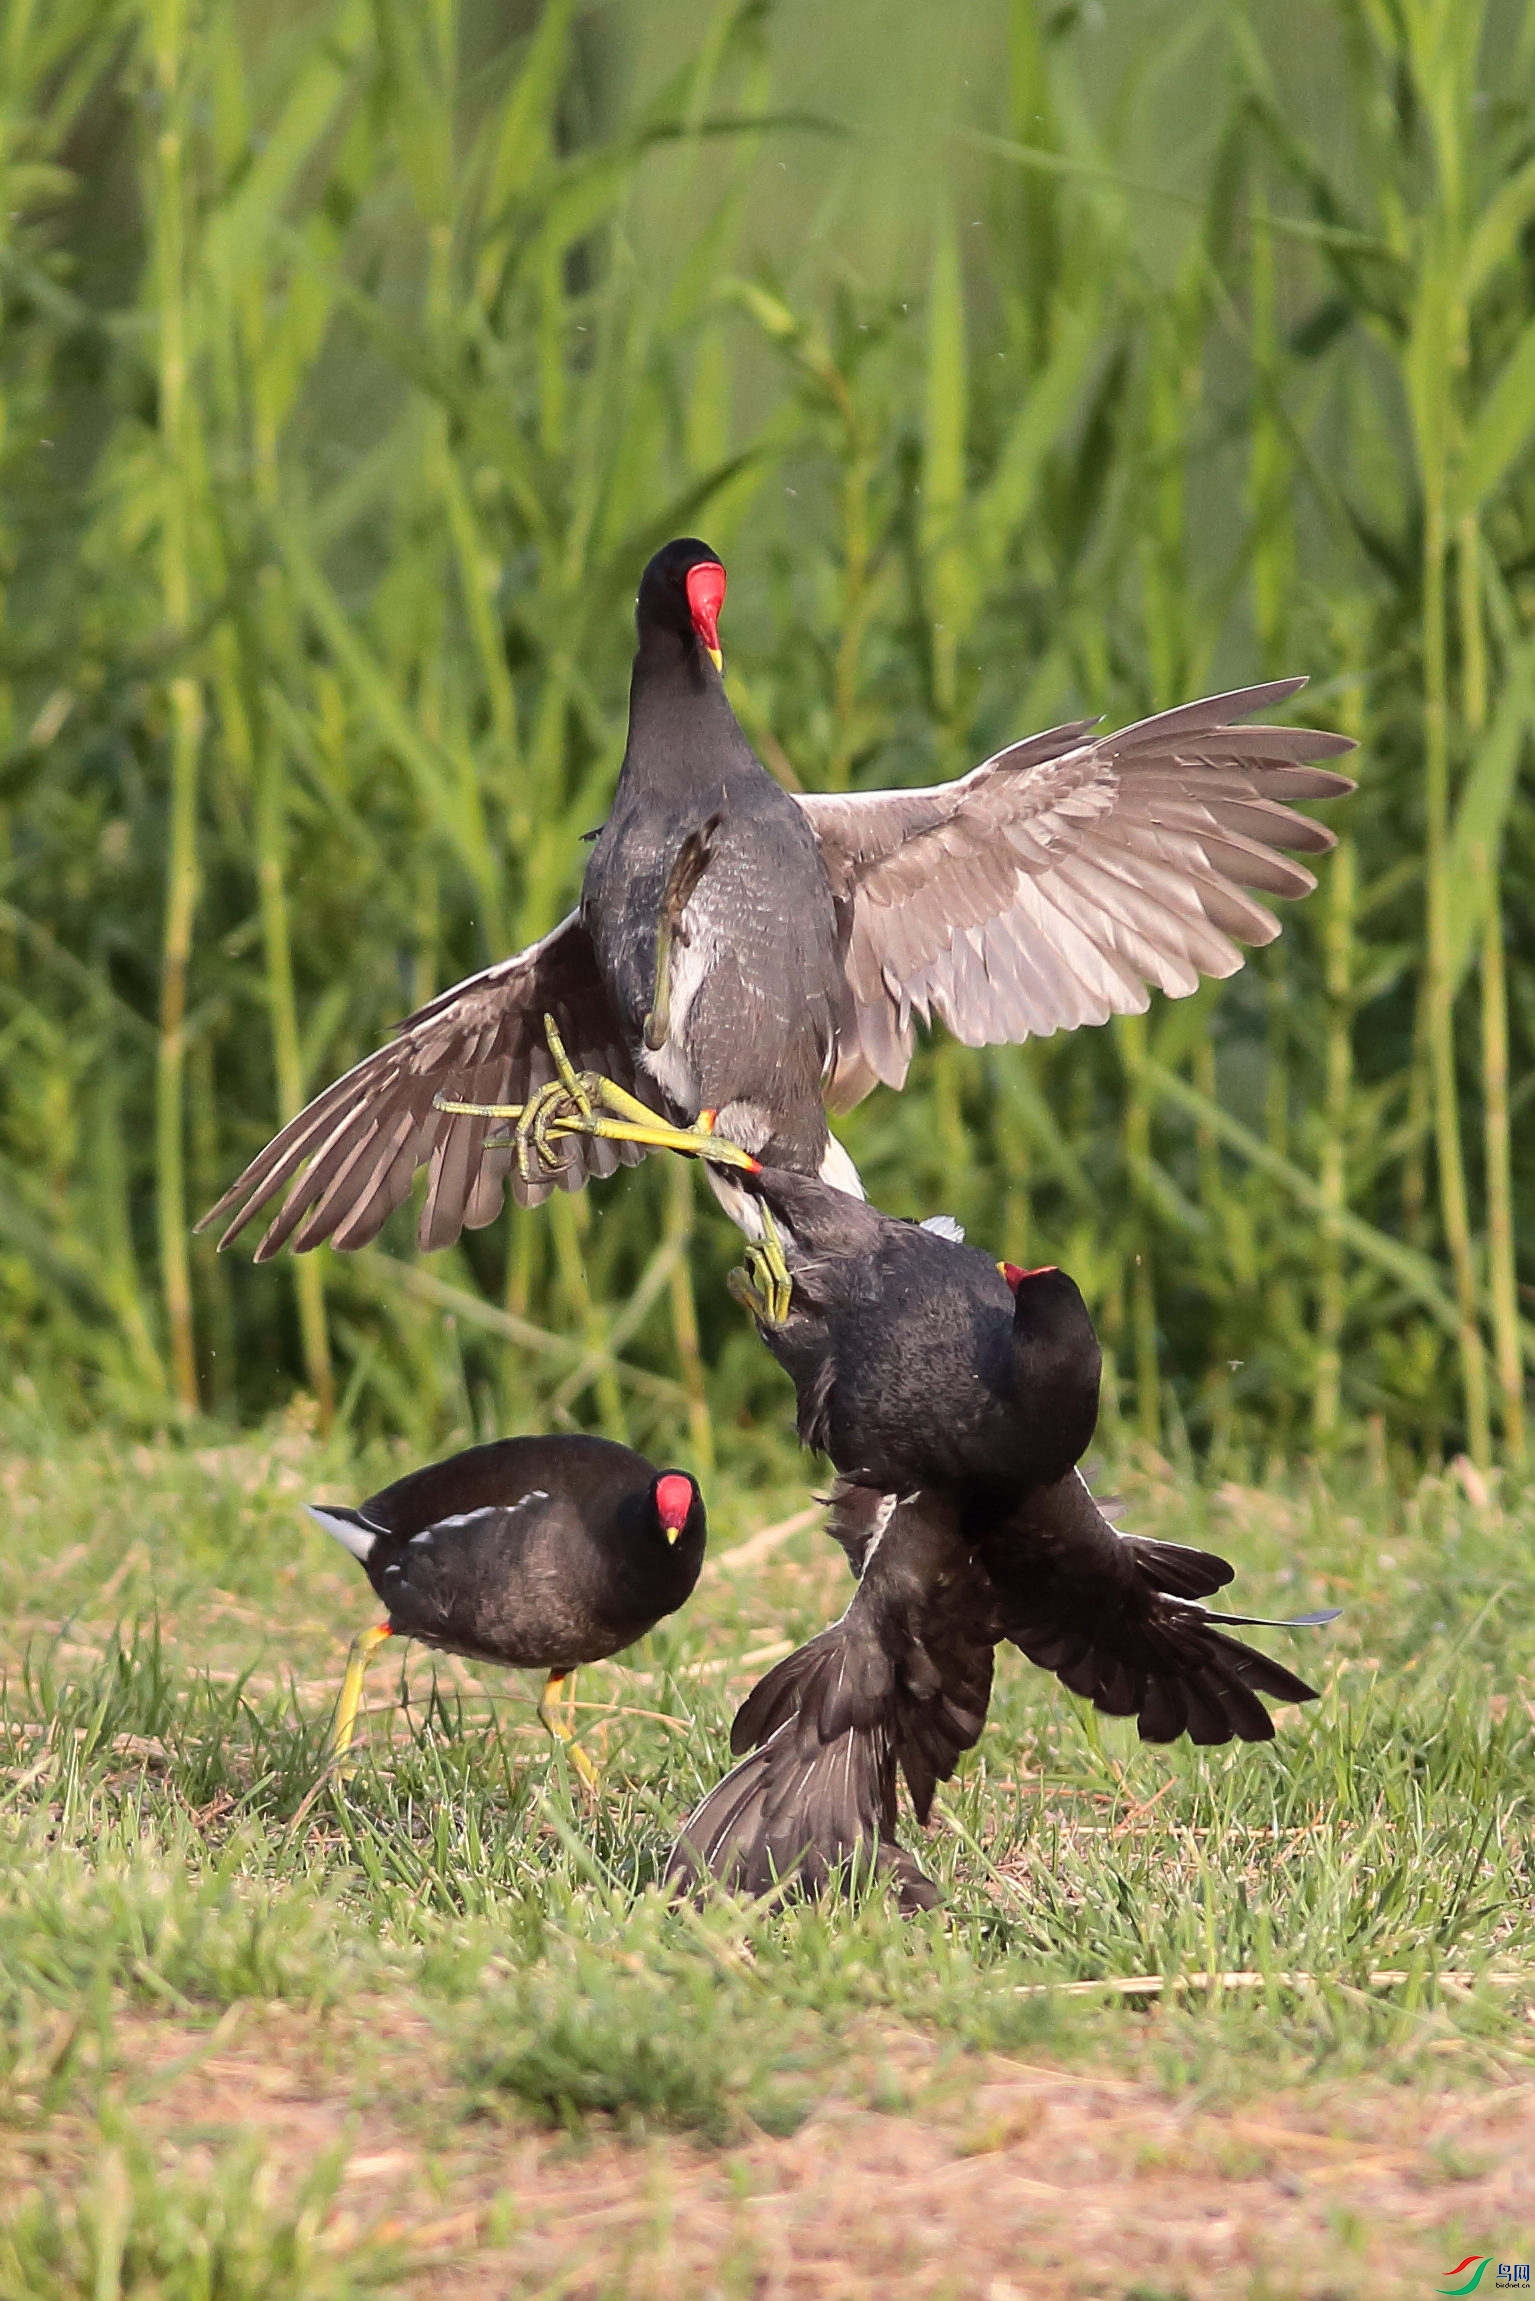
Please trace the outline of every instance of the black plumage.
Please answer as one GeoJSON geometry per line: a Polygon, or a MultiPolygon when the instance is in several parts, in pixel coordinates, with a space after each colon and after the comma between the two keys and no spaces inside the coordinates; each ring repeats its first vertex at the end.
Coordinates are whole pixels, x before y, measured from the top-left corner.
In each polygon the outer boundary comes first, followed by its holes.
{"type": "MultiPolygon", "coordinates": [[[[579,1665],[607,1658],[640,1638],[691,1595],[703,1562],[708,1522],[697,1482],[681,1471],[661,1471],[634,1450],[595,1436],[513,1437],[474,1447],[404,1476],[357,1507],[312,1503],[309,1513],[359,1560],[389,1616],[383,1635],[404,1635],[475,1661],[542,1669],[558,1685],[579,1665]]],[[[338,1717],[338,1747],[348,1741],[361,1679],[360,1663],[338,1717]]]]}
{"type": "Polygon", "coordinates": [[[1097,1422],[1101,1355],[1090,1317],[1075,1283],[1058,1269],[1019,1272],[956,1240],[952,1224],[902,1221],[811,1178],[765,1167],[757,1177],[732,1176],[734,1188],[769,1209],[793,1289],[785,1319],[757,1318],[760,1335],[796,1385],[799,1435],[847,1476],[890,1491],[932,1485],[968,1491],[1054,1483],[1082,1457],[1097,1422]]]}
{"type": "Polygon", "coordinates": [[[1212,1553],[1122,1533],[1110,1523],[1077,1470],[1053,1485],[1024,1490],[1005,1511],[971,1506],[965,1518],[994,1595],[1001,1632],[1030,1659],[1107,1715],[1135,1718],[1141,1740],[1168,1743],[1185,1731],[1197,1745],[1273,1739],[1274,1722],[1257,1695],[1297,1703],[1316,1699],[1316,1690],[1271,1658],[1227,1636],[1225,1626],[1310,1627],[1335,1618],[1331,1611],[1271,1623],[1257,1617],[1213,1614],[1197,1601],[1233,1580],[1231,1565],[1212,1553]]]}
{"type": "Polygon", "coordinates": [[[1065,1272],[995,1263],[952,1235],[953,1225],[903,1222],[814,1180],[765,1167],[737,1184],[769,1210],[793,1289],[784,1320],[758,1315],[759,1332],[795,1382],[801,1432],[846,1478],[889,1491],[928,1488],[959,1509],[959,1523],[989,1575],[1005,1637],[1107,1713],[1136,1716],[1144,1739],[1268,1739],[1274,1729],[1255,1691],[1298,1702],[1315,1694],[1288,1671],[1226,1638],[1196,1601],[1229,1583],[1233,1569],[1214,1554],[1120,1534],[1103,1514],[1076,1468],[1096,1429],[1102,1360],[1080,1291],[1065,1272]]]}
{"type": "Polygon", "coordinates": [[[495,1218],[507,1187],[528,1204],[645,1155],[639,1143],[565,1133],[558,1171],[519,1161],[493,1116],[439,1109],[440,1101],[525,1107],[553,1074],[543,1018],[553,1016],[573,1062],[678,1125],[715,1112],[717,1132],[770,1162],[858,1187],[852,1164],[828,1133],[824,1103],[847,1109],[879,1082],[903,1084],[918,1022],[938,1019],[966,1044],[1009,1043],[1145,1008],[1153,987],[1177,997],[1241,964],[1240,944],[1264,944],[1280,930],[1255,895],[1302,896],[1315,881],[1289,854],[1325,852],[1333,836],[1292,806],[1348,791],[1348,779],[1309,763],[1353,748],[1325,732],[1237,724],[1252,712],[1288,699],[1303,682],[1288,680],[1194,703],[1107,736],[1081,721],[1012,746],[959,780],[927,789],[790,796],[755,759],[721,686],[717,625],[725,572],[706,544],[681,538],[653,558],[640,584],[628,741],[610,815],[591,849],[579,909],[537,944],[446,991],[282,1128],[203,1220],[225,1223],[221,1245],[278,1200],[256,1252],[365,1244],[428,1168],[419,1239],[433,1248],[495,1218]],[[679,855],[709,826],[708,860],[657,955],[657,924],[679,855]]]}
{"type": "MultiPolygon", "coordinates": [[[[997,1266],[938,1227],[900,1222],[809,1179],[765,1169],[741,1186],[770,1211],[793,1287],[785,1319],[759,1311],[759,1331],[796,1381],[802,1431],[841,1471],[830,1524],[862,1579],[845,1616],[764,1678],[736,1716],[731,1748],[750,1752],[686,1822],[669,1873],[680,1883],[710,1875],[755,1894],[790,1876],[817,1891],[838,1864],[861,1859],[892,1870],[908,1907],[932,1892],[897,1836],[897,1774],[905,1775],[918,1819],[985,1723],[994,1646],[1004,1638],[1106,1714],[1135,1717],[1143,1740],[1266,1741],[1275,1729],[1261,1698],[1306,1702],[1315,1689],[1227,1632],[1258,1618],[1212,1614],[1200,1601],[1232,1580],[1231,1565],[1207,1551],[1121,1533],[1101,1511],[1076,1466],[1096,1424],[1099,1349],[1078,1290],[1062,1272],[997,1266]]],[[[1333,1618],[1324,1613],[1269,1627],[1299,1627],[1333,1618]]]]}
{"type": "Polygon", "coordinates": [[[668,1863],[668,1881],[689,1888],[709,1876],[744,1894],[763,1895],[784,1884],[819,1893],[841,1865],[869,1866],[895,1879],[903,1909],[933,1906],[938,1892],[897,1838],[897,1774],[904,1775],[918,1820],[926,1824],[937,1786],[978,1738],[985,1722],[1000,1624],[984,1569],[960,1530],[957,1509],[936,1497],[903,1498],[840,1482],[833,1499],[830,1529],[846,1547],[860,1581],[844,1617],[768,1672],[741,1707],[732,1726],[731,1751],[745,1757],[688,1817],[668,1863]]]}

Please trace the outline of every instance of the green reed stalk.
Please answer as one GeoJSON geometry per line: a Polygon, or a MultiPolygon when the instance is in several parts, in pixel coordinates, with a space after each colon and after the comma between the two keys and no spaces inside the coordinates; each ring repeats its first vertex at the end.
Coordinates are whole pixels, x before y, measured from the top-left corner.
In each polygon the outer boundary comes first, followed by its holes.
{"type": "Polygon", "coordinates": [[[1491,1441],[1487,1379],[1464,1162],[1455,1046],[1449,866],[1451,760],[1447,588],[1449,490],[1456,421],[1456,378],[1464,340],[1464,314],[1459,301],[1465,207],[1466,50],[1480,11],[1460,0],[1410,0],[1404,15],[1407,53],[1432,132],[1435,198],[1421,225],[1407,378],[1423,498],[1421,635],[1424,691],[1425,931],[1425,1020],[1441,1210],[1460,1322],[1459,1344],[1469,1452],[1479,1466],[1490,1461],[1491,1441]]]}
{"type": "MultiPolygon", "coordinates": [[[[1481,1064],[1489,1294],[1499,1406],[1506,1454],[1515,1467],[1523,1468],[1528,1457],[1524,1397],[1525,1374],[1520,1332],[1509,1097],[1509,1025],[1499,856],[1481,850],[1480,870],[1487,887],[1480,957],[1481,1017],[1481,1064]]],[[[1480,571],[1481,541],[1474,513],[1463,514],[1457,530],[1458,617],[1461,643],[1463,714],[1472,737],[1484,734],[1488,715],[1488,673],[1480,571]]]]}
{"type": "MultiPolygon", "coordinates": [[[[1267,678],[1284,675],[1289,605],[1294,593],[1294,461],[1289,439],[1277,412],[1282,403],[1279,372],[1280,346],[1274,237],[1262,195],[1254,197],[1250,255],[1250,350],[1257,386],[1253,402],[1249,486],[1253,609],[1260,673],[1267,678]]],[[[1268,1142],[1281,1158],[1291,1156],[1293,1078],[1295,957],[1291,929],[1265,955],[1265,1129],[1268,1142]]],[[[1294,1333],[1302,1329],[1301,1307],[1290,1274],[1282,1269],[1274,1276],[1272,1301],[1276,1326],[1294,1333]]]]}
{"type": "Polygon", "coordinates": [[[1126,1075],[1123,1115],[1124,1155],[1137,1217],[1129,1248],[1129,1318],[1135,1397],[1135,1421],[1142,1436],[1154,1445],[1161,1441],[1161,1371],[1159,1362],[1157,1305],[1151,1251],[1150,1196],[1146,1185],[1152,1159],[1151,1102],[1144,1076],[1149,1036],[1146,1016],[1134,1014],[1119,1017],[1116,1032],[1126,1075]]]}
{"type": "Polygon", "coordinates": [[[1528,1460],[1525,1402],[1525,1371],[1521,1343],[1512,1170],[1512,1134],[1509,1099],[1509,1014],[1504,949],[1504,913],[1494,865],[1486,864],[1493,877],[1482,934],[1481,956],[1483,1129],[1487,1207],[1489,1282],[1496,1368],[1505,1446],[1510,1463],[1523,1470],[1528,1460]]]}
{"type": "Polygon", "coordinates": [[[1444,1225],[1460,1321],[1459,1342],[1469,1453],[1480,1467],[1490,1462],[1491,1444],[1485,1354],[1479,1322],[1477,1281],[1469,1218],[1456,1067],[1448,908],[1449,752],[1445,565],[1446,551],[1444,471],[1425,468],[1425,514],[1422,570],[1425,733],[1426,1021],[1434,1110],[1434,1135],[1444,1225]]]}
{"type": "MultiPolygon", "coordinates": [[[[227,735],[238,728],[254,799],[255,866],[278,1118],[284,1121],[301,1107],[308,1087],[303,1059],[288,887],[288,762],[286,744],[259,703],[253,728],[239,678],[232,665],[220,718],[227,735]]],[[[325,1294],[325,1267],[320,1251],[292,1259],[292,1275],[305,1377],[317,1405],[321,1434],[329,1433],[335,1416],[335,1381],[325,1294]]],[[[269,572],[260,582],[256,606],[261,653],[276,659],[290,647],[297,634],[269,572]]],[[[256,481],[258,497],[269,519],[277,516],[279,489],[275,457],[275,426],[261,420],[260,352],[251,362],[256,371],[256,481]]]]}
{"type": "MultiPolygon", "coordinates": [[[[203,708],[201,684],[185,670],[168,682],[170,784],[155,1111],[160,1266],[176,1394],[181,1407],[194,1413],[199,1405],[185,1168],[184,1109],[188,975],[197,897],[197,811],[203,708]]],[[[192,626],[194,591],[189,501],[196,432],[188,391],[190,315],[185,250],[188,25],[184,0],[155,0],[150,13],[151,56],[160,113],[152,178],[154,269],[158,302],[158,379],[162,493],[161,582],[166,625],[178,638],[192,626]]]]}
{"type": "MultiPolygon", "coordinates": [[[[1342,1399],[1342,1354],[1347,1298],[1345,1252],[1339,1220],[1348,1204],[1347,1150],[1354,1083],[1353,1042],[1353,993],[1357,864],[1355,845],[1346,835],[1329,860],[1323,896],[1324,983],[1327,1002],[1321,1156],[1318,1176],[1323,1212],[1317,1259],[1316,1296],[1317,1345],[1312,1398],[1312,1424],[1317,1444],[1330,1447],[1339,1437],[1342,1399]]],[[[1352,710],[1340,715],[1345,730],[1363,743],[1358,682],[1349,691],[1352,710]]]]}
{"type": "MultiPolygon", "coordinates": [[[[1153,703],[1165,707],[1180,694],[1188,656],[1184,462],[1189,421],[1197,401],[1199,373],[1189,346],[1197,338],[1199,295],[1185,284],[1178,297],[1154,316],[1145,382],[1144,452],[1148,514],[1140,537],[1145,629],[1153,703]]],[[[1152,1244],[1156,1215],[1149,1185],[1152,1166],[1152,1105],[1145,1081],[1145,1065],[1152,1041],[1146,1015],[1119,1017],[1117,1036],[1125,1073],[1124,1147],[1135,1219],[1129,1292],[1137,1423],[1144,1437],[1156,1444],[1161,1428],[1161,1377],[1158,1342],[1158,1314],[1152,1244]]]]}

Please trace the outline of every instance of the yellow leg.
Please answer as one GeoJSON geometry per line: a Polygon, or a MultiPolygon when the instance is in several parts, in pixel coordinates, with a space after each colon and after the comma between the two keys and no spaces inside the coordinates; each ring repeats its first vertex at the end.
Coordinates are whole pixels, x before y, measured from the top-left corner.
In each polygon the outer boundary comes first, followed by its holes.
{"type": "Polygon", "coordinates": [[[547,1731],[564,1745],[569,1761],[589,1791],[596,1792],[599,1778],[596,1768],[575,1740],[574,1672],[554,1670],[550,1672],[538,1706],[538,1714],[547,1731]]]}
{"type": "Polygon", "coordinates": [[[387,1622],[364,1631],[354,1640],[332,1727],[331,1750],[333,1758],[343,1757],[351,1746],[360,1705],[365,1674],[377,1647],[393,1634],[387,1622]]]}
{"type": "Polygon", "coordinates": [[[593,1072],[576,1073],[570,1062],[552,1017],[545,1016],[545,1032],[557,1074],[525,1106],[495,1105],[436,1097],[433,1107],[446,1113],[492,1117],[511,1121],[520,1170],[528,1174],[535,1154],[545,1167],[559,1165],[554,1145],[563,1136],[584,1135],[636,1143],[648,1149],[667,1149],[741,1171],[760,1172],[760,1161],[714,1131],[713,1113],[704,1113],[692,1128],[672,1125],[620,1084],[593,1072]]]}

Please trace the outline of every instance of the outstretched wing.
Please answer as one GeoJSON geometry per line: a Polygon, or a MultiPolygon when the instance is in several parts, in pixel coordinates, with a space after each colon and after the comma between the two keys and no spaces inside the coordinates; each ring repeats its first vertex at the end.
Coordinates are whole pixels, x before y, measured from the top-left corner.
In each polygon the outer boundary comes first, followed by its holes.
{"type": "Polygon", "coordinates": [[[1350,739],[1320,731],[1234,724],[1293,695],[1305,682],[1295,678],[1186,704],[1104,737],[1091,734],[1092,722],[1076,722],[1011,746],[957,781],[921,790],[802,795],[840,901],[852,907],[846,967],[856,1018],[856,1041],[843,1043],[829,1100],[846,1108],[879,1081],[901,1087],[913,1052],[914,1020],[938,1017],[963,1044],[1008,1044],[1146,1009],[1153,986],[1171,996],[1191,994],[1202,976],[1226,977],[1242,964],[1240,945],[1266,945],[1280,929],[1254,893],[1298,898],[1316,884],[1310,871],[1287,855],[1328,851],[1334,834],[1293,810],[1293,802],[1338,797],[1354,787],[1348,778],[1307,763],[1352,750],[1350,739]]]}
{"type": "Polygon", "coordinates": [[[698,1893],[711,1878],[735,1893],[750,1897],[822,1894],[839,1868],[893,1878],[903,1912],[934,1907],[942,1900],[937,1888],[895,1836],[894,1761],[880,1726],[808,1746],[792,1718],[740,1761],[688,1816],[668,1859],[664,1880],[679,1892],[698,1893]]]}
{"type": "Polygon", "coordinates": [[[1272,1658],[1225,1635],[1225,1626],[1311,1627],[1334,1617],[1329,1613],[1267,1623],[1256,1617],[1212,1614],[1198,1600],[1231,1580],[1229,1564],[1210,1553],[1122,1534],[1106,1519],[1078,1471],[1055,1485],[1029,1491],[1006,1517],[981,1531],[978,1548],[996,1592],[1004,1632],[1028,1657],[1109,1716],[1134,1716],[1142,1740],[1165,1743],[1186,1732],[1197,1745],[1272,1739],[1275,1726],[1258,1695],[1296,1704],[1316,1698],[1314,1689],[1272,1658]]]}
{"type": "Polygon", "coordinates": [[[596,1070],[648,1100],[606,993],[586,930],[574,913],[538,943],[449,989],[404,1022],[394,1037],[327,1088],[277,1134],[198,1224],[199,1230],[225,1220],[221,1248],[286,1189],[287,1196],[259,1242],[255,1259],[264,1261],[289,1243],[299,1252],[328,1239],[344,1250],[368,1244],[409,1193],[418,1168],[430,1168],[418,1233],[423,1250],[441,1247],[496,1218],[508,1183],[518,1204],[538,1204],[557,1187],[573,1190],[645,1155],[636,1146],[580,1137],[562,1138],[563,1165],[557,1175],[520,1176],[510,1149],[485,1146],[498,1121],[437,1111],[434,1098],[521,1105],[553,1075],[543,1017],[553,1014],[575,1068],[596,1070]]]}

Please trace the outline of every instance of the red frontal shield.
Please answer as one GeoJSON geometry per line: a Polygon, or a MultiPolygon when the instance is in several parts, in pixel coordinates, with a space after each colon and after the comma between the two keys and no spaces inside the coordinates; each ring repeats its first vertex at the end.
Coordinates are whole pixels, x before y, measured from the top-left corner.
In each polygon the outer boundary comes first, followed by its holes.
{"type": "Polygon", "coordinates": [[[718,619],[726,591],[726,571],[718,562],[708,561],[696,565],[688,571],[685,581],[686,594],[695,632],[706,649],[719,651],[718,619]]]}
{"type": "Polygon", "coordinates": [[[683,1530],[693,1505],[695,1490],[692,1480],[682,1473],[669,1473],[657,1482],[655,1497],[657,1515],[662,1525],[675,1534],[683,1530]]]}

